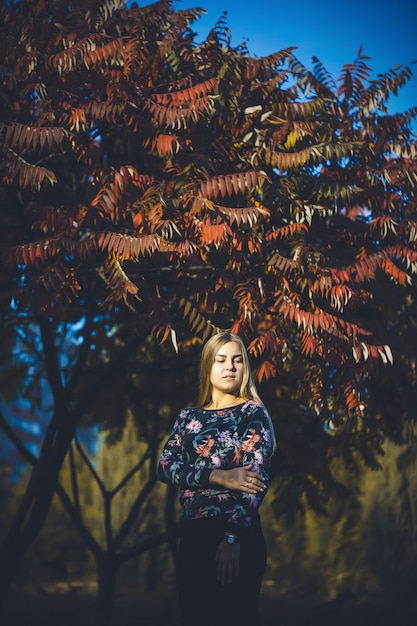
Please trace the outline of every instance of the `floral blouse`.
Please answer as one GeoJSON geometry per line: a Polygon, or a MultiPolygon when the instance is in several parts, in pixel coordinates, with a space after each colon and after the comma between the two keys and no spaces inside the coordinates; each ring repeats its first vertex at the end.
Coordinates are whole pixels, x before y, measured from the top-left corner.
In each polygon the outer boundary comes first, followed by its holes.
{"type": "Polygon", "coordinates": [[[269,480],[269,464],[273,446],[272,424],[265,406],[259,402],[249,401],[234,407],[219,410],[196,408],[186,408],[180,411],[170,436],[159,459],[158,478],[163,482],[180,486],[180,501],[183,508],[183,520],[187,522],[202,519],[214,525],[221,525],[227,530],[238,533],[240,528],[246,528],[250,526],[265,495],[266,490],[253,494],[212,487],[209,483],[209,476],[213,469],[229,469],[253,464],[253,470],[263,475],[266,487],[269,480]]]}

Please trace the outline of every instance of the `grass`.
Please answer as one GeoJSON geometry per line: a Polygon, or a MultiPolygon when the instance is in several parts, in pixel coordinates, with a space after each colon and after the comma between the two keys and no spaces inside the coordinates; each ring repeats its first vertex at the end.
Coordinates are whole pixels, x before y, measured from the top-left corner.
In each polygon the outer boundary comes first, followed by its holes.
{"type": "MultiPolygon", "coordinates": [[[[415,626],[417,622],[417,600],[415,594],[397,594],[392,597],[376,597],[360,598],[350,597],[318,606],[307,606],[266,593],[262,595],[258,626],[415,626]]],[[[0,623],[4,626],[102,626],[95,618],[95,598],[91,592],[76,589],[72,591],[45,595],[33,592],[20,593],[15,590],[9,597],[0,613],[0,623]]],[[[159,591],[133,596],[118,596],[115,603],[115,619],[109,623],[113,626],[180,626],[176,593],[168,591],[163,593],[159,591]]]]}

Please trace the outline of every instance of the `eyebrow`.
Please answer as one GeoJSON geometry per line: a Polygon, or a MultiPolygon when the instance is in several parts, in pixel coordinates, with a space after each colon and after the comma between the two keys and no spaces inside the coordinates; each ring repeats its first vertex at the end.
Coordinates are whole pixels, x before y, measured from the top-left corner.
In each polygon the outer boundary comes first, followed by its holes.
{"type": "MultiPolygon", "coordinates": [[[[233,355],[232,358],[241,357],[243,356],[241,352],[240,352],[233,355]]],[[[227,358],[227,355],[219,353],[218,353],[214,356],[219,357],[227,358]]]]}

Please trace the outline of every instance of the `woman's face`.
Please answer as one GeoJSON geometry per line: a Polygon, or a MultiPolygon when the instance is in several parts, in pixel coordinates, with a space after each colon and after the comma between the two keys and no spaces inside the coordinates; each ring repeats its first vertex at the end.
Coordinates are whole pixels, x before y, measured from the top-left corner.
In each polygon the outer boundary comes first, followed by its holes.
{"type": "Polygon", "coordinates": [[[244,359],[239,344],[233,341],[231,341],[222,345],[215,356],[214,362],[211,369],[210,380],[212,387],[212,391],[218,391],[230,394],[236,393],[239,389],[243,380],[244,370],[244,359]]]}

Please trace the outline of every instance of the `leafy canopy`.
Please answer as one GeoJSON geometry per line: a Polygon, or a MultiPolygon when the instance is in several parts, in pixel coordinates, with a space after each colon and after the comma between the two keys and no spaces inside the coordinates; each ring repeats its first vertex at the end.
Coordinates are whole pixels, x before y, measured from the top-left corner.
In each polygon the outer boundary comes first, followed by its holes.
{"type": "Polygon", "coordinates": [[[129,309],[151,323],[152,333],[161,343],[169,338],[177,351],[194,337],[203,340],[219,329],[231,329],[247,340],[259,381],[272,381],[292,367],[300,382],[296,392],[302,407],[337,429],[357,432],[367,412],[363,388],[376,365],[393,363],[391,347],[367,324],[366,313],[374,297],[374,285],[381,275],[408,289],[417,268],[416,182],[416,143],[411,128],[417,109],[391,116],[387,109],[388,98],[412,77],[411,67],[399,66],[374,79],[361,49],[353,63],[346,64],[336,82],[317,58],[309,71],[289,48],[263,58],[252,57],[244,45],[232,47],[226,22],[222,18],[200,45],[195,43],[192,27],[203,9],[175,10],[172,2],[162,0],[146,7],[126,6],[123,0],[26,0],[5,3],[1,8],[0,69],[2,87],[0,135],[1,268],[2,305],[17,314],[60,317],[91,295],[108,312],[129,309]]]}

